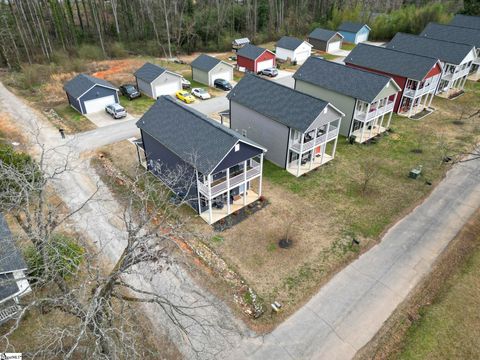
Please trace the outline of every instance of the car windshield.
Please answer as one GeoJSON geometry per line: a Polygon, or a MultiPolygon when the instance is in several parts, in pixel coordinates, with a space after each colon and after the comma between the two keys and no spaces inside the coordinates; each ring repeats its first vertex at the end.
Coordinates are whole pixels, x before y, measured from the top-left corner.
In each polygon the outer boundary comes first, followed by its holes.
{"type": "Polygon", "coordinates": [[[136,91],[136,88],[132,85],[125,85],[125,88],[126,90],[131,92],[136,91]]]}
{"type": "Polygon", "coordinates": [[[206,93],[206,90],[202,88],[198,88],[197,91],[197,92],[202,94],[206,93]]]}
{"type": "Polygon", "coordinates": [[[119,104],[113,104],[111,105],[113,109],[117,111],[121,111],[125,109],[119,104]]]}

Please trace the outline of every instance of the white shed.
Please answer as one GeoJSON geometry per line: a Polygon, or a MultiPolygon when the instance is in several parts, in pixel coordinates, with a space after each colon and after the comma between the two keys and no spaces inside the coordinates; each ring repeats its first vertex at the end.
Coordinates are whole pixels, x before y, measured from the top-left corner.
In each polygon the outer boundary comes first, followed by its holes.
{"type": "Polygon", "coordinates": [[[278,59],[285,60],[289,59],[298,63],[301,64],[307,60],[311,54],[312,45],[307,42],[294,37],[284,36],[277,42],[276,49],[276,56],[278,59]]]}
{"type": "Polygon", "coordinates": [[[162,95],[170,95],[182,89],[182,76],[173,72],[167,70],[161,67],[147,62],[134,73],[139,91],[155,99],[162,95]]]}

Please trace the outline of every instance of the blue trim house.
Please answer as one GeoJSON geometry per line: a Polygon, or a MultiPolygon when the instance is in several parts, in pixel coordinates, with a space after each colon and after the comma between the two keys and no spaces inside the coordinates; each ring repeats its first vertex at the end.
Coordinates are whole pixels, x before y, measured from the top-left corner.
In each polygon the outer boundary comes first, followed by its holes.
{"type": "Polygon", "coordinates": [[[84,74],[79,74],[74,78],[67,82],[64,86],[69,103],[72,107],[82,114],[86,114],[100,111],[105,109],[105,106],[115,103],[119,103],[118,90],[117,88],[107,81],[84,74]]]}
{"type": "Polygon", "coordinates": [[[369,36],[371,29],[368,25],[359,23],[349,22],[343,22],[337,30],[344,38],[344,42],[356,44],[367,41],[369,36]]]}
{"type": "Polygon", "coordinates": [[[262,178],[263,156],[266,149],[209,118],[197,111],[177,101],[170,96],[161,96],[156,102],[139,120],[136,124],[141,133],[141,139],[136,142],[140,155],[140,161],[174,193],[179,201],[187,203],[210,225],[260,198],[262,190],[262,178]]]}

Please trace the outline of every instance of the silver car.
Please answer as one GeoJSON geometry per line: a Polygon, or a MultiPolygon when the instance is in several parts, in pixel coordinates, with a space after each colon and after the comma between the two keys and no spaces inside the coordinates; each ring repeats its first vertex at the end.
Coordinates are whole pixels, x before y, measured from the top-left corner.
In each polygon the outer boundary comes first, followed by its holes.
{"type": "Polygon", "coordinates": [[[272,67],[272,68],[263,69],[263,70],[259,72],[263,75],[264,75],[272,77],[276,77],[278,74],[278,70],[276,68],[272,67]]]}
{"type": "Polygon", "coordinates": [[[117,103],[115,103],[106,106],[105,111],[109,114],[115,119],[123,118],[127,116],[127,112],[124,107],[117,103]]]}

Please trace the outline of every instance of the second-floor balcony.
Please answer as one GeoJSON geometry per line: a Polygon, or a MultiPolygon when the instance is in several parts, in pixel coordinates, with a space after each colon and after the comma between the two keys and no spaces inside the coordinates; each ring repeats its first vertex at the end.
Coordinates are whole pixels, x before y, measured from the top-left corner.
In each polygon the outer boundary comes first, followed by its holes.
{"type": "Polygon", "coordinates": [[[394,101],[388,101],[386,104],[377,108],[371,108],[367,115],[365,111],[363,111],[355,110],[354,118],[357,120],[364,122],[367,122],[386,113],[393,111],[394,105],[394,101]]]}
{"type": "Polygon", "coordinates": [[[303,153],[310,150],[316,146],[326,142],[335,138],[338,136],[339,131],[338,127],[333,127],[335,126],[330,125],[328,132],[323,132],[323,133],[319,131],[315,137],[304,135],[304,141],[303,145],[299,142],[295,141],[290,144],[290,148],[298,153],[302,152],[303,153]]]}
{"type": "Polygon", "coordinates": [[[424,85],[418,88],[411,88],[405,89],[404,93],[404,96],[411,98],[416,98],[425,94],[434,92],[436,90],[437,82],[432,80],[429,84],[424,85]]]}
{"type": "Polygon", "coordinates": [[[198,180],[197,185],[200,192],[201,193],[208,198],[212,198],[216,197],[230,189],[240,185],[246,181],[252,180],[261,174],[261,164],[254,160],[252,158],[246,168],[236,171],[231,170],[228,176],[223,176],[211,181],[211,184],[208,183],[208,179],[204,182],[198,180]]]}
{"type": "Polygon", "coordinates": [[[469,74],[470,68],[469,66],[465,66],[462,70],[460,66],[459,66],[457,67],[456,67],[455,71],[447,71],[442,77],[443,80],[446,80],[453,81],[463,77],[469,74]]]}

